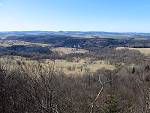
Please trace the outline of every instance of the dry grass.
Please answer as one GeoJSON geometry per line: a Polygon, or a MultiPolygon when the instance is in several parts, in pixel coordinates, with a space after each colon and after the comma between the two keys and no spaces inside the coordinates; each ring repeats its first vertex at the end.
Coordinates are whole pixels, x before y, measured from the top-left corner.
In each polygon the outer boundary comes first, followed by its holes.
{"type": "Polygon", "coordinates": [[[17,41],[0,41],[0,46],[6,47],[10,47],[14,45],[18,45],[31,46],[38,46],[45,47],[50,46],[48,44],[36,43],[27,42],[23,41],[19,41],[15,40],[17,41]]]}
{"type": "Polygon", "coordinates": [[[61,55],[65,54],[78,53],[84,53],[89,52],[87,50],[74,48],[67,48],[63,47],[60,47],[51,49],[53,52],[56,52],[61,55]]]}
{"type": "Polygon", "coordinates": [[[114,70],[115,68],[114,66],[109,64],[104,61],[99,60],[95,61],[92,61],[88,59],[80,59],[78,62],[74,61],[73,62],[69,62],[65,60],[56,60],[55,63],[55,69],[57,70],[61,70],[66,74],[84,74],[86,72],[95,72],[100,69],[104,68],[110,70],[114,70]]]}
{"type": "Polygon", "coordinates": [[[46,70],[47,72],[53,70],[55,72],[63,72],[67,75],[73,74],[77,75],[81,75],[87,72],[95,72],[100,69],[104,68],[110,70],[114,70],[115,68],[115,66],[111,65],[105,61],[99,60],[93,60],[89,58],[85,59],[81,59],[77,61],[73,61],[71,62],[64,60],[55,60],[55,62],[51,60],[47,59],[48,60],[43,60],[39,62],[35,60],[32,60],[20,57],[15,57],[11,58],[5,57],[4,58],[0,58],[0,62],[2,65],[6,65],[5,67],[9,68],[9,70],[15,70],[19,68],[23,68],[28,70],[28,71],[34,75],[35,74],[37,70],[35,69],[42,67],[41,71],[45,72],[46,70]]]}
{"type": "Polygon", "coordinates": [[[150,54],[150,48],[135,48],[123,47],[117,47],[116,50],[126,49],[133,50],[138,50],[139,51],[143,54],[147,56],[149,56],[150,54]]]}

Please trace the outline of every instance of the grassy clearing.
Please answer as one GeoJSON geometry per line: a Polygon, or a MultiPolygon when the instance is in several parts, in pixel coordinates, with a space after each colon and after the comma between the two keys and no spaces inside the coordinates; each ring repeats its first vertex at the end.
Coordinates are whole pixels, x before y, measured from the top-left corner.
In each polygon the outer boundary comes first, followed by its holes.
{"type": "Polygon", "coordinates": [[[56,52],[60,54],[61,55],[65,54],[78,53],[84,53],[89,52],[87,50],[74,48],[67,48],[63,47],[59,47],[57,48],[52,48],[51,50],[54,52],[56,52]]]}
{"type": "Polygon", "coordinates": [[[104,68],[110,70],[112,70],[116,68],[112,65],[108,64],[104,61],[99,60],[95,61],[92,61],[88,59],[89,60],[85,59],[82,59],[77,62],[73,61],[74,62],[69,62],[65,60],[56,60],[55,63],[55,69],[62,69],[65,74],[84,74],[86,72],[95,72],[100,69],[104,68]]]}
{"type": "Polygon", "coordinates": [[[23,41],[0,41],[0,46],[6,47],[10,47],[15,45],[19,45],[30,46],[38,46],[45,47],[50,46],[48,44],[36,43],[27,42],[23,41]]]}
{"type": "Polygon", "coordinates": [[[149,56],[150,54],[150,48],[135,48],[123,47],[117,47],[116,50],[126,49],[133,50],[138,50],[139,51],[143,54],[147,56],[149,56]]]}
{"type": "Polygon", "coordinates": [[[35,74],[37,70],[35,70],[39,68],[43,67],[42,68],[41,72],[49,71],[53,70],[55,72],[63,72],[67,75],[72,74],[81,75],[87,72],[96,72],[97,70],[105,68],[106,69],[110,70],[114,70],[115,68],[115,66],[111,65],[105,61],[99,60],[92,60],[88,58],[86,59],[81,59],[77,61],[73,61],[71,62],[64,60],[55,60],[55,62],[51,60],[47,59],[48,60],[43,60],[39,62],[35,60],[32,60],[20,57],[15,57],[11,58],[3,57],[5,58],[0,58],[0,63],[6,67],[10,69],[8,70],[14,70],[18,68],[24,68],[25,70],[27,69],[30,73],[35,74]]]}

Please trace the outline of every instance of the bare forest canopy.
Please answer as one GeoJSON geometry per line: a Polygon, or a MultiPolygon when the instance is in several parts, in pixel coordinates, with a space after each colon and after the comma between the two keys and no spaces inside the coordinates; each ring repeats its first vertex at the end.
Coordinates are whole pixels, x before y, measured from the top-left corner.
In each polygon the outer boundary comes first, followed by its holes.
{"type": "Polygon", "coordinates": [[[0,35],[0,113],[150,113],[150,33],[119,33],[97,32],[69,32],[59,31],[61,32],[36,31],[32,32],[27,30],[26,32],[1,32],[0,35]]]}

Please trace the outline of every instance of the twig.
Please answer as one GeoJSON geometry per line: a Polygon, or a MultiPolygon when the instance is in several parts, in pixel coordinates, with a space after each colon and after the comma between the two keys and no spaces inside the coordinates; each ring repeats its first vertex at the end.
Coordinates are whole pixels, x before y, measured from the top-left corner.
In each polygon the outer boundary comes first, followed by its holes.
{"type": "Polygon", "coordinates": [[[93,102],[92,101],[90,113],[93,113],[93,110],[95,102],[97,101],[104,88],[105,84],[109,83],[113,80],[105,81],[107,82],[102,82],[100,76],[99,77],[99,82],[101,85],[102,86],[97,95],[93,102]]]}

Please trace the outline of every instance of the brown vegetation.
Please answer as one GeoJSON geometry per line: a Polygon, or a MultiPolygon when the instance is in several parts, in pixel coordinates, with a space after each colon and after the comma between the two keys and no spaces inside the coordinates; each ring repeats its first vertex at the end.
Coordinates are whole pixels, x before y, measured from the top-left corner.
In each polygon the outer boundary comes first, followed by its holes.
{"type": "Polygon", "coordinates": [[[58,54],[55,55],[54,59],[49,59],[35,60],[27,58],[10,56],[5,56],[1,57],[0,62],[0,113],[149,113],[150,111],[150,59],[137,51],[125,49],[123,50],[117,50],[114,48],[108,48],[94,49],[90,48],[89,53],[78,53],[66,55],[61,56],[58,60],[58,54]],[[62,69],[58,69],[58,66],[63,67],[69,71],[72,72],[79,70],[84,70],[81,77],[75,73],[66,76],[66,72],[62,69]],[[85,71],[85,67],[92,67],[89,69],[97,69],[94,71],[86,70],[85,71]],[[110,69],[106,66],[110,65],[116,68],[110,69]],[[106,65],[105,68],[101,68],[100,61],[102,65],[106,65]]]}
{"type": "Polygon", "coordinates": [[[149,78],[150,72],[149,65],[145,64],[134,67],[129,68],[125,66],[114,70],[101,69],[94,73],[87,72],[82,76],[77,76],[73,75],[67,76],[62,72],[54,72],[55,62],[48,68],[44,68],[39,61],[35,66],[34,63],[29,65],[25,65],[22,60],[17,62],[18,66],[15,70],[12,70],[8,67],[10,62],[6,59],[4,63],[8,63],[8,65],[1,65],[0,68],[0,112],[3,113],[149,113],[150,111],[149,106],[150,108],[150,87],[149,89],[150,83],[149,78]]]}

